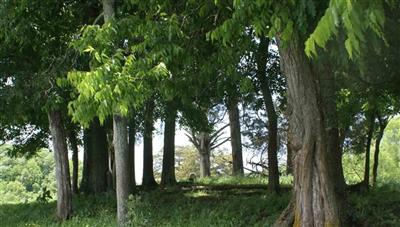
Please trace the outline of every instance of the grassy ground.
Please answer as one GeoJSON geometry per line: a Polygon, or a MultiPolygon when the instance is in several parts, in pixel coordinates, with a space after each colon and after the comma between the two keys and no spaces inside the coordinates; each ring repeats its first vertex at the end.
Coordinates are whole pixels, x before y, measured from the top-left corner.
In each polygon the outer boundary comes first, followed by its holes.
{"type": "MultiPolygon", "coordinates": [[[[264,190],[257,189],[253,190],[193,190],[185,191],[175,189],[171,190],[157,190],[145,193],[141,193],[132,197],[129,203],[131,226],[245,226],[270,226],[287,204],[290,198],[290,193],[284,193],[280,195],[270,195],[264,190]]],[[[115,226],[115,199],[110,193],[96,197],[87,197],[81,196],[74,198],[74,208],[75,212],[73,218],[61,224],[57,222],[54,215],[55,211],[55,202],[43,204],[39,203],[6,205],[0,205],[0,227],[16,226],[115,226]]],[[[363,194],[349,194],[349,218],[354,226],[400,226],[400,185],[391,185],[378,188],[363,194]]]]}
{"type": "Polygon", "coordinates": [[[73,204],[74,208],[74,217],[71,219],[61,224],[57,222],[55,215],[56,202],[44,203],[12,204],[0,204],[0,226],[5,227],[16,227],[23,226],[27,227],[46,226],[81,226],[85,227],[100,226],[116,226],[115,217],[115,212],[116,208],[115,203],[115,199],[106,193],[105,195],[94,197],[85,197],[81,196],[74,199],[73,204]]]}

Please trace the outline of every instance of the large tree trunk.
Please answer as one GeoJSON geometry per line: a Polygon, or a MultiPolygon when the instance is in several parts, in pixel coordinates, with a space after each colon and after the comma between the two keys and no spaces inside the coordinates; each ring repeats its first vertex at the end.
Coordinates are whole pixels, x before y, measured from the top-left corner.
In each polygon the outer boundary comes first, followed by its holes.
{"type": "Polygon", "coordinates": [[[372,115],[368,117],[369,121],[369,126],[368,124],[366,143],[365,152],[365,156],[364,175],[363,184],[365,189],[367,189],[369,188],[370,168],[370,151],[373,134],[374,130],[375,120],[375,116],[372,116],[372,115]]]}
{"type": "Polygon", "coordinates": [[[266,37],[261,37],[258,51],[257,64],[257,77],[260,83],[262,93],[268,118],[268,178],[268,187],[269,191],[274,192],[279,192],[279,174],[277,153],[278,149],[278,136],[278,121],[277,123],[278,117],[274,105],[272,97],[272,92],[270,88],[269,80],[266,74],[266,68],[268,60],[268,49],[269,41],[266,37]]]}
{"type": "Polygon", "coordinates": [[[239,116],[238,101],[236,97],[232,96],[229,101],[228,107],[229,115],[230,133],[231,137],[232,157],[232,164],[233,170],[232,168],[233,173],[231,174],[236,175],[243,176],[244,172],[243,168],[242,145],[241,137],[240,122],[239,116]]]}
{"type": "Polygon", "coordinates": [[[127,122],[126,118],[121,116],[117,114],[114,114],[113,119],[113,130],[114,134],[113,138],[115,154],[116,176],[116,184],[117,206],[117,217],[119,226],[125,226],[127,222],[127,206],[128,198],[130,190],[129,186],[131,177],[130,172],[129,154],[128,143],[127,126],[127,122]]]}
{"type": "Polygon", "coordinates": [[[378,167],[379,160],[380,146],[381,141],[383,137],[384,131],[387,125],[387,121],[383,119],[378,115],[379,125],[379,131],[375,144],[374,162],[373,165],[373,178],[372,183],[375,188],[377,185],[378,167]]]}
{"type": "Polygon", "coordinates": [[[78,146],[78,142],[76,133],[73,128],[69,133],[69,139],[70,145],[72,152],[72,166],[73,164],[72,173],[72,191],[74,194],[78,194],[78,174],[79,166],[78,151],[79,153],[78,146]]]}
{"type": "Polygon", "coordinates": [[[58,111],[49,111],[48,116],[49,122],[52,139],[55,161],[56,174],[57,188],[57,215],[58,219],[62,220],[66,220],[70,217],[72,213],[72,209],[70,177],[68,155],[68,151],[66,142],[66,138],[62,121],[61,113],[58,111]]]}
{"type": "Polygon", "coordinates": [[[130,182],[129,184],[130,192],[133,193],[135,189],[136,185],[135,170],[135,138],[136,132],[135,123],[134,119],[131,119],[129,126],[128,138],[129,144],[128,143],[129,149],[129,165],[130,169],[129,178],[130,182]]]}
{"type": "Polygon", "coordinates": [[[107,191],[107,183],[108,161],[108,147],[106,131],[105,127],[101,126],[98,119],[94,119],[91,123],[89,129],[85,130],[84,135],[84,166],[82,183],[81,187],[81,191],[90,194],[95,193],[93,194],[101,193],[107,191]]]}
{"type": "Polygon", "coordinates": [[[211,175],[211,170],[210,155],[211,151],[210,142],[210,138],[209,133],[205,132],[200,132],[198,136],[199,144],[198,150],[200,155],[200,178],[212,176],[211,175]]]}
{"type": "Polygon", "coordinates": [[[316,71],[312,64],[305,55],[303,43],[295,37],[280,49],[280,53],[283,71],[287,79],[288,89],[288,111],[290,124],[289,139],[294,157],[294,226],[341,226],[343,221],[344,183],[341,172],[340,156],[338,140],[338,132],[335,117],[335,111],[329,115],[328,110],[334,109],[335,100],[323,99],[329,97],[322,92],[329,92],[329,89],[321,89],[321,80],[333,79],[333,74],[329,69],[325,69],[316,71]]]}
{"type": "Polygon", "coordinates": [[[154,178],[153,161],[153,147],[152,142],[154,126],[153,113],[154,109],[154,100],[151,100],[147,102],[145,112],[145,116],[143,146],[143,174],[142,185],[149,188],[153,187],[157,185],[157,183],[154,178]]]}
{"type": "Polygon", "coordinates": [[[164,144],[163,163],[162,168],[161,185],[167,186],[176,185],[175,170],[175,124],[177,113],[173,102],[166,102],[165,120],[164,139],[164,144]]]}

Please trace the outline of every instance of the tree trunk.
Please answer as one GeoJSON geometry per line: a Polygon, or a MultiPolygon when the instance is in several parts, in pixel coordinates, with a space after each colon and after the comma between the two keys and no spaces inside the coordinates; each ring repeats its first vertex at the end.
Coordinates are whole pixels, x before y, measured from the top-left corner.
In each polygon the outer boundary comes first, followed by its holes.
{"type": "Polygon", "coordinates": [[[127,126],[127,122],[126,118],[121,116],[117,114],[114,114],[113,119],[113,130],[114,134],[113,138],[115,154],[116,178],[116,184],[117,206],[117,218],[119,226],[125,226],[128,220],[127,217],[127,206],[128,198],[130,190],[129,186],[130,182],[130,164],[128,144],[127,126]]]}
{"type": "Polygon", "coordinates": [[[80,191],[83,192],[87,193],[90,191],[89,188],[89,174],[90,164],[89,160],[90,154],[90,145],[91,141],[90,140],[90,136],[89,129],[85,129],[83,133],[83,137],[84,155],[83,166],[81,183],[80,186],[80,191]]]}
{"type": "Polygon", "coordinates": [[[258,51],[257,66],[257,77],[259,80],[261,89],[268,118],[268,178],[268,187],[269,191],[274,192],[279,192],[280,189],[279,184],[279,174],[277,153],[278,147],[278,136],[278,121],[277,123],[278,117],[274,105],[272,97],[272,92],[270,88],[269,80],[266,74],[266,68],[268,61],[268,49],[269,41],[266,37],[261,37],[258,51]]]}
{"type": "Polygon", "coordinates": [[[114,13],[114,8],[115,0],[102,0],[103,10],[104,22],[107,23],[112,19],[113,19],[115,12],[114,13]]]}
{"type": "Polygon", "coordinates": [[[209,177],[211,176],[211,172],[210,155],[210,149],[211,151],[210,144],[210,138],[209,133],[205,132],[200,132],[198,136],[199,136],[199,142],[200,142],[198,150],[199,150],[200,158],[200,176],[201,178],[205,177],[209,177]]]}
{"type": "Polygon", "coordinates": [[[379,126],[379,131],[375,144],[374,162],[373,167],[373,179],[372,183],[375,188],[377,185],[378,167],[379,158],[380,148],[380,144],[383,137],[384,131],[387,125],[387,121],[383,120],[378,114],[379,126]]]}
{"type": "Polygon", "coordinates": [[[57,216],[59,220],[66,220],[71,216],[72,212],[72,206],[70,178],[67,143],[66,145],[66,138],[62,121],[61,113],[58,111],[50,111],[48,114],[50,129],[52,137],[53,148],[54,152],[56,173],[57,189],[57,216]]]}
{"type": "Polygon", "coordinates": [[[370,121],[368,127],[366,142],[365,153],[365,157],[364,174],[363,185],[364,183],[364,188],[367,189],[369,188],[370,168],[370,150],[372,139],[374,128],[375,121],[375,117],[374,116],[370,116],[369,119],[370,121]]]}
{"type": "Polygon", "coordinates": [[[143,146],[144,146],[143,151],[144,152],[143,157],[143,176],[142,185],[145,187],[149,187],[149,188],[153,187],[157,185],[157,183],[154,178],[153,161],[153,150],[152,139],[154,127],[154,118],[153,120],[154,115],[153,110],[154,112],[154,100],[149,100],[146,105],[145,116],[143,146]]]}
{"type": "Polygon", "coordinates": [[[108,163],[107,180],[108,191],[116,190],[116,177],[115,158],[115,153],[113,143],[113,130],[109,130],[106,134],[107,138],[107,143],[112,146],[108,146],[107,152],[108,150],[108,163]]]}
{"type": "Polygon", "coordinates": [[[78,144],[76,132],[75,132],[73,128],[69,133],[69,139],[70,145],[72,152],[72,162],[73,166],[72,173],[72,191],[74,194],[78,194],[78,175],[79,165],[78,152],[79,152],[78,148],[78,144]]]}
{"type": "Polygon", "coordinates": [[[289,141],[287,143],[287,152],[286,169],[286,174],[288,175],[293,174],[293,157],[292,150],[290,146],[289,141]]]}
{"type": "Polygon", "coordinates": [[[129,126],[128,138],[129,144],[128,143],[129,149],[129,163],[130,169],[129,178],[130,182],[129,184],[130,192],[133,193],[135,189],[136,185],[135,174],[135,136],[136,134],[135,123],[134,119],[131,119],[129,126]]]}
{"type": "Polygon", "coordinates": [[[101,126],[98,119],[94,119],[91,125],[90,132],[91,144],[89,150],[90,150],[89,154],[90,154],[89,160],[90,164],[89,177],[89,192],[94,194],[101,193],[107,191],[107,183],[108,161],[108,147],[107,134],[105,126],[101,126]]]}
{"type": "Polygon", "coordinates": [[[167,186],[176,185],[175,170],[175,124],[177,113],[173,102],[166,102],[165,120],[164,139],[164,144],[163,163],[162,168],[161,185],[167,186]]]}
{"type": "Polygon", "coordinates": [[[303,42],[293,37],[291,41],[287,42],[280,49],[282,68],[287,80],[288,88],[288,111],[290,124],[289,139],[294,157],[294,195],[295,199],[294,212],[294,226],[342,226],[344,194],[344,185],[340,177],[341,165],[336,161],[340,159],[338,140],[338,132],[334,113],[327,115],[327,105],[334,106],[335,100],[322,100],[327,97],[324,93],[330,90],[320,89],[321,78],[326,77],[333,80],[333,72],[324,70],[314,71],[312,63],[305,57],[303,42]]]}
{"type": "Polygon", "coordinates": [[[240,121],[239,116],[238,101],[236,97],[232,96],[230,98],[228,106],[229,116],[230,132],[231,136],[232,158],[233,170],[232,168],[233,173],[231,174],[236,175],[243,176],[244,172],[243,168],[242,145],[241,138],[240,121]]]}

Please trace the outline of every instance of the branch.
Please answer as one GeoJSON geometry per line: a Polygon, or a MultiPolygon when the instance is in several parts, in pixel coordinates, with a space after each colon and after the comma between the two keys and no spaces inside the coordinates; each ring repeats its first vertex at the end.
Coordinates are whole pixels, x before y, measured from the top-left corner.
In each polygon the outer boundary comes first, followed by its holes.
{"type": "Polygon", "coordinates": [[[220,131],[222,131],[230,125],[228,124],[226,124],[226,125],[222,127],[215,132],[210,135],[211,139],[212,138],[216,136],[222,132],[220,131]]]}
{"type": "Polygon", "coordinates": [[[216,143],[221,139],[219,138],[225,134],[223,133],[218,134],[217,136],[213,137],[211,137],[210,144],[212,145],[216,143]]]}
{"type": "Polygon", "coordinates": [[[104,16],[104,12],[101,12],[95,20],[94,19],[93,25],[97,24],[97,22],[98,22],[100,18],[104,16]]]}
{"type": "Polygon", "coordinates": [[[265,169],[268,169],[268,166],[262,163],[248,162],[248,163],[252,165],[259,166],[265,169]]]}
{"type": "Polygon", "coordinates": [[[191,134],[185,133],[185,134],[191,143],[199,150],[200,145],[199,144],[194,134],[192,132],[191,134]]]}
{"type": "Polygon", "coordinates": [[[244,166],[243,168],[251,173],[256,174],[258,174],[264,176],[268,176],[268,175],[262,172],[261,172],[254,170],[248,168],[244,166]]]}
{"type": "Polygon", "coordinates": [[[230,137],[228,137],[220,143],[216,145],[212,146],[211,147],[210,149],[212,150],[220,146],[228,141],[230,141],[230,137]]]}

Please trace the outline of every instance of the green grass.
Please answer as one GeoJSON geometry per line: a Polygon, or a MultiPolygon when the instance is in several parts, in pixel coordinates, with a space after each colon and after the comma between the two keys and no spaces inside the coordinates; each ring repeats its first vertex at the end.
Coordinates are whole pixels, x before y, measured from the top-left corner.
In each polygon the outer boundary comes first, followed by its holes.
{"type": "Polygon", "coordinates": [[[400,226],[400,184],[393,184],[380,187],[361,194],[353,194],[349,195],[349,203],[350,207],[348,211],[349,213],[349,217],[356,226],[391,226],[395,227],[400,226]]]}
{"type": "MultiPolygon", "coordinates": [[[[221,190],[187,190],[170,189],[168,190],[156,190],[149,192],[142,192],[130,198],[129,207],[131,226],[169,226],[173,227],[188,226],[270,226],[286,206],[290,198],[290,193],[284,193],[280,195],[267,194],[266,190],[255,189],[251,190],[247,189],[221,190]]],[[[116,226],[115,199],[110,193],[97,196],[79,196],[74,199],[74,217],[62,223],[58,223],[55,217],[56,203],[0,204],[0,227],[29,226],[81,226],[85,227],[100,226],[116,226]]],[[[346,210],[349,214],[349,219],[354,226],[400,226],[400,188],[399,183],[378,188],[362,194],[352,194],[348,196],[350,206],[346,210]]]]}
{"type": "MultiPolygon", "coordinates": [[[[196,183],[202,184],[213,185],[221,185],[225,184],[240,185],[261,184],[265,184],[266,186],[268,182],[268,178],[264,176],[249,177],[247,176],[242,177],[234,176],[220,176],[216,177],[209,177],[201,178],[197,179],[196,183]]],[[[283,185],[291,185],[293,181],[293,177],[289,175],[289,176],[283,175],[285,176],[280,176],[280,183],[283,185]]]]}
{"type": "Polygon", "coordinates": [[[201,178],[197,179],[196,183],[203,184],[212,185],[231,184],[236,185],[255,184],[267,184],[267,178],[265,177],[238,177],[228,176],[224,176],[222,177],[209,177],[201,178]]]}
{"type": "Polygon", "coordinates": [[[22,226],[26,227],[47,226],[86,226],[90,227],[95,226],[116,226],[115,215],[115,199],[108,194],[96,197],[92,196],[85,197],[81,196],[74,198],[73,204],[74,210],[74,216],[69,220],[62,223],[58,222],[55,215],[56,204],[55,202],[45,203],[36,203],[38,202],[22,204],[0,204],[0,226],[5,227],[17,227],[22,226]]]}
{"type": "Polygon", "coordinates": [[[257,190],[249,191],[230,190],[221,192],[213,191],[197,191],[193,192],[173,191],[157,191],[146,193],[133,197],[129,204],[132,226],[172,226],[176,227],[183,226],[265,226],[270,226],[275,220],[286,206],[289,200],[289,192],[279,196],[275,195],[270,195],[264,191],[257,190]]]}

